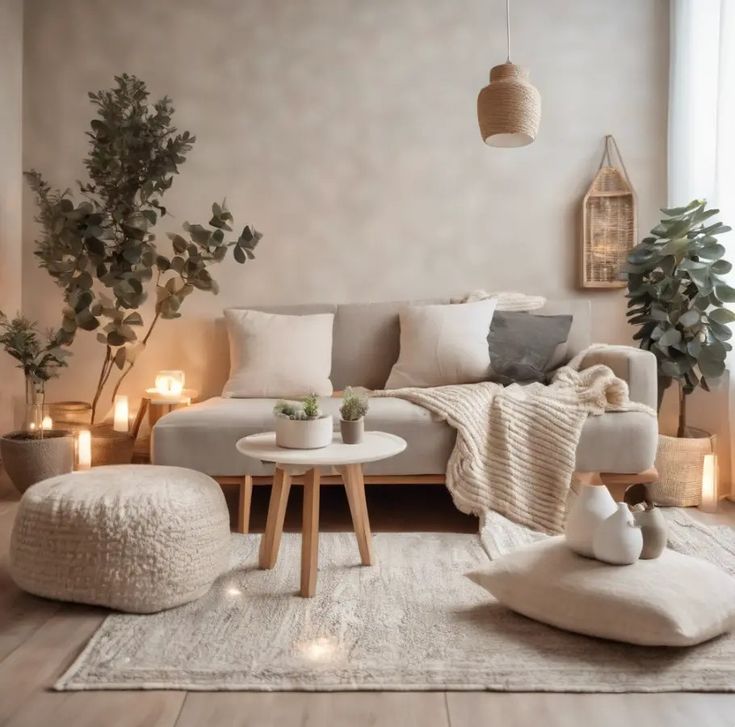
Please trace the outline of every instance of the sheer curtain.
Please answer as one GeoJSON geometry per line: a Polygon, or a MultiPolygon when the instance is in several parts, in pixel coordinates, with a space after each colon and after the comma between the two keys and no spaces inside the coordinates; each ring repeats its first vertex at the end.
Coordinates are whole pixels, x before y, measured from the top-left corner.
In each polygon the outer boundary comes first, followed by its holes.
{"type": "MultiPolygon", "coordinates": [[[[682,205],[695,198],[702,198],[721,210],[721,219],[735,229],[735,0],[671,0],[670,69],[668,146],[668,201],[670,206],[682,205]]],[[[729,364],[728,405],[715,424],[721,439],[731,440],[730,431],[735,429],[735,356],[731,356],[729,364]]],[[[728,259],[735,264],[735,236],[732,232],[722,241],[728,249],[728,259]]],[[[735,481],[735,456],[730,452],[730,472],[720,471],[720,477],[730,479],[732,494],[735,481]]],[[[735,285],[735,271],[730,282],[735,285]]]]}

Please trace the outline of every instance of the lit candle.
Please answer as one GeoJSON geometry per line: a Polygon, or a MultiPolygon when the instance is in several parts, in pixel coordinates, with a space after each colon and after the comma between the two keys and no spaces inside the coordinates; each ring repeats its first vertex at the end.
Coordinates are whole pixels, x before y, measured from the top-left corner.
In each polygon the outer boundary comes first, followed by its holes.
{"type": "Polygon", "coordinates": [[[78,445],[77,468],[79,470],[85,470],[91,468],[91,432],[88,430],[80,430],[78,436],[78,445]]]}
{"type": "Polygon", "coordinates": [[[716,455],[712,454],[708,454],[704,456],[702,483],[702,489],[700,509],[706,512],[716,512],[718,505],[716,467],[716,455]]]}
{"type": "Polygon", "coordinates": [[[157,374],[155,382],[155,388],[159,394],[165,396],[176,397],[181,396],[184,388],[185,376],[183,371],[172,370],[161,371],[157,374]]]}
{"type": "Polygon", "coordinates": [[[30,422],[29,426],[29,430],[33,432],[36,428],[36,426],[35,422],[30,422]]]}
{"type": "Polygon", "coordinates": [[[42,429],[45,430],[51,430],[53,427],[53,421],[50,416],[45,416],[42,421],[42,429]]]}
{"type": "Polygon", "coordinates": [[[129,428],[129,409],[128,396],[124,395],[119,395],[115,397],[113,419],[113,427],[114,431],[127,433],[129,428]]]}

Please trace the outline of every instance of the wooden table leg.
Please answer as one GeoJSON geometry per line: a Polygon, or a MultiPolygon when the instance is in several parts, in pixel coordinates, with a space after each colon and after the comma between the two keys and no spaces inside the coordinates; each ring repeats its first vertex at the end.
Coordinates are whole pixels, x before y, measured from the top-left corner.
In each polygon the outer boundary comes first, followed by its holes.
{"type": "Polygon", "coordinates": [[[353,524],[363,565],[372,565],[372,538],[366,502],[364,481],[361,464],[351,464],[344,467],[340,470],[345,486],[353,524]]]}
{"type": "Polygon", "coordinates": [[[268,569],[273,568],[277,560],[287,504],[291,483],[291,476],[282,469],[276,467],[274,475],[265,531],[261,539],[259,555],[259,568],[268,569]]]}
{"type": "Polygon", "coordinates": [[[313,468],[306,473],[304,483],[303,517],[302,530],[301,581],[301,597],[313,597],[316,591],[318,564],[319,514],[320,490],[320,474],[318,468],[313,468]]]}
{"type": "Polygon", "coordinates": [[[251,475],[244,475],[240,487],[239,494],[238,517],[238,531],[246,535],[249,531],[249,525],[252,495],[253,481],[251,475]]]}

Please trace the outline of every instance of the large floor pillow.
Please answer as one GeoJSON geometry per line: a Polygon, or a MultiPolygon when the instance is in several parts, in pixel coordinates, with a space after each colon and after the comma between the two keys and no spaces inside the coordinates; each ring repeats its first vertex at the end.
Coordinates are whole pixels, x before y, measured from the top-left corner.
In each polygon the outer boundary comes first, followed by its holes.
{"type": "Polygon", "coordinates": [[[634,644],[664,646],[688,646],[703,642],[735,628],[735,578],[708,562],[667,549],[658,559],[640,560],[629,566],[614,566],[580,556],[570,550],[562,536],[546,539],[498,558],[487,571],[470,574],[471,579],[486,589],[503,605],[532,619],[569,631],[634,644]]]}
{"type": "Polygon", "coordinates": [[[27,489],[20,502],[11,536],[10,574],[19,587],[35,595],[55,599],[99,605],[122,611],[141,613],[156,612],[194,600],[204,594],[227,565],[230,539],[228,510],[219,484],[205,474],[179,467],[124,465],[99,467],[47,479],[27,489]]]}

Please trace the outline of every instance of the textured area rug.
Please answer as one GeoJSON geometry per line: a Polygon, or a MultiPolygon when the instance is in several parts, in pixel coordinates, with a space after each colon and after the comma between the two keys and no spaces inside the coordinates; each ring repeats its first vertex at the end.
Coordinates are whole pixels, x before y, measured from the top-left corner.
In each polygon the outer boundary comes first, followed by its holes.
{"type": "MultiPolygon", "coordinates": [[[[273,571],[256,570],[258,536],[232,535],[232,568],[207,595],[193,603],[155,615],[110,615],[55,688],[62,690],[101,689],[276,690],[474,690],[594,692],[735,691],[735,635],[685,650],[628,646],[570,634],[535,622],[506,610],[464,575],[489,563],[477,535],[423,533],[379,534],[374,537],[375,567],[361,567],[352,533],[326,533],[321,535],[318,592],[314,599],[298,598],[300,535],[285,534],[278,563],[273,571]]],[[[707,547],[707,528],[686,536],[688,550],[707,547]]],[[[500,518],[495,529],[509,531],[499,539],[520,538],[517,527],[500,518]]],[[[732,531],[722,531],[731,548],[735,542],[732,531]]],[[[674,542],[685,526],[674,522],[674,542]]]]}

